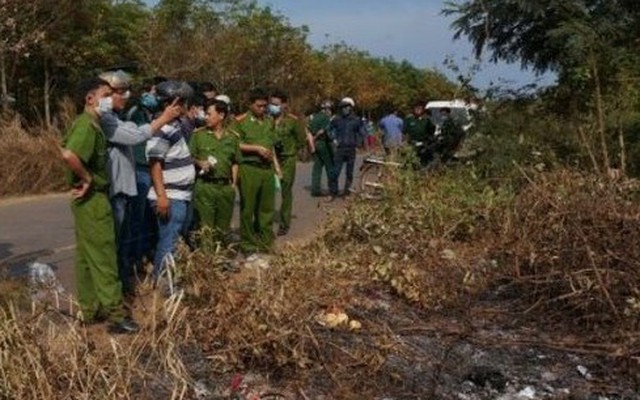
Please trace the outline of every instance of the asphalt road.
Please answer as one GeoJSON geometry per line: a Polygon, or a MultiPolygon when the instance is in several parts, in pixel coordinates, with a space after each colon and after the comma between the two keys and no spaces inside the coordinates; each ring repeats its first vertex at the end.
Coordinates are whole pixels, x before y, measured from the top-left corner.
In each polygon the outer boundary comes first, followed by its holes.
{"type": "MultiPolygon", "coordinates": [[[[70,207],[70,195],[66,193],[0,200],[0,274],[20,275],[27,273],[30,262],[37,261],[49,264],[53,267],[59,280],[68,292],[74,293],[73,264],[75,248],[74,225],[70,207]]],[[[327,214],[343,204],[342,200],[327,204],[324,200],[310,197],[311,163],[299,163],[294,189],[294,205],[292,226],[288,235],[278,238],[278,244],[306,240],[313,237],[326,218],[327,214]]],[[[238,227],[237,206],[233,226],[238,227]]],[[[323,177],[323,187],[326,188],[326,181],[323,177]]]]}

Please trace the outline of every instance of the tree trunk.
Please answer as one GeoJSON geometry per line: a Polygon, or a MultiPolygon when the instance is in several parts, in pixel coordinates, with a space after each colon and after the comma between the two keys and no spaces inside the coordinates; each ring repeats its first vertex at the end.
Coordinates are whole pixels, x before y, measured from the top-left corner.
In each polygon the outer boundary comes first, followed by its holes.
{"type": "Polygon", "coordinates": [[[619,120],[618,122],[618,136],[620,148],[620,169],[622,176],[626,176],[626,148],[623,129],[622,124],[619,120]]]}
{"type": "Polygon", "coordinates": [[[47,129],[51,129],[51,117],[50,106],[51,84],[49,66],[48,60],[45,56],[44,63],[44,85],[43,89],[44,97],[44,111],[45,125],[47,129]]]}
{"type": "Polygon", "coordinates": [[[604,110],[601,87],[601,83],[599,75],[599,71],[595,57],[592,53],[591,58],[591,65],[594,78],[596,101],[597,122],[603,160],[604,171],[606,174],[610,167],[610,163],[606,139],[606,131],[604,119],[604,110]]]}
{"type": "Polygon", "coordinates": [[[0,50],[0,103],[2,106],[2,111],[7,111],[9,107],[7,106],[9,105],[8,100],[9,100],[8,93],[7,81],[6,76],[6,71],[5,52],[0,50]]]}
{"type": "Polygon", "coordinates": [[[579,134],[580,141],[583,145],[588,154],[593,166],[595,172],[600,174],[600,169],[597,161],[595,156],[592,151],[590,141],[587,137],[582,126],[577,126],[577,130],[579,134]]]}

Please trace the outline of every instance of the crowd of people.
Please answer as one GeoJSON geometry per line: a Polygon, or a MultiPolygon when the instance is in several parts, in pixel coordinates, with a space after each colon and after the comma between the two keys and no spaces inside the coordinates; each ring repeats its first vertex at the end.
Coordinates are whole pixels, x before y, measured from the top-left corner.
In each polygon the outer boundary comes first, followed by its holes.
{"type": "MultiPolygon", "coordinates": [[[[237,193],[240,198],[239,250],[249,261],[272,251],[275,235],[287,235],[291,227],[297,155],[306,145],[313,155],[311,196],[325,196],[321,184],[323,172],[327,176],[329,201],[351,194],[357,148],[368,146],[371,127],[355,113],[355,100],[346,96],[337,105],[326,99],[310,117],[300,118],[290,112],[287,93],[279,89],[251,89],[247,95],[247,112],[233,116],[231,100],[208,82],[192,83],[158,77],[147,81],[131,106],[132,80],[128,73],[115,69],[78,85],[78,101],[80,112],[63,139],[62,156],[68,167],[77,245],[75,267],[78,298],[84,323],[108,321],[112,332],[131,333],[140,329],[126,307],[135,296],[135,272],[143,270],[147,261],[153,264],[151,275],[156,282],[164,273],[182,236],[191,247],[200,245],[192,233],[208,228],[217,242],[228,243],[237,193]],[[343,191],[337,185],[344,165],[346,170],[343,191]],[[275,213],[277,193],[281,196],[279,213],[275,213]],[[277,233],[273,229],[273,223],[278,223],[277,233]]],[[[404,132],[411,141],[434,135],[433,126],[416,105],[413,115],[404,121],[386,117],[379,123],[386,136],[404,132]]],[[[385,139],[385,147],[400,145],[385,139]]]]}
{"type": "Polygon", "coordinates": [[[451,109],[446,107],[439,109],[440,129],[437,133],[436,125],[431,114],[431,110],[427,109],[424,102],[419,101],[413,104],[412,112],[403,119],[399,116],[399,110],[394,110],[382,118],[378,125],[382,134],[382,144],[387,155],[395,154],[404,144],[409,144],[415,151],[420,166],[427,166],[434,162],[441,162],[446,163],[452,159],[456,150],[461,143],[465,135],[465,131],[461,125],[452,115],[451,109]]]}

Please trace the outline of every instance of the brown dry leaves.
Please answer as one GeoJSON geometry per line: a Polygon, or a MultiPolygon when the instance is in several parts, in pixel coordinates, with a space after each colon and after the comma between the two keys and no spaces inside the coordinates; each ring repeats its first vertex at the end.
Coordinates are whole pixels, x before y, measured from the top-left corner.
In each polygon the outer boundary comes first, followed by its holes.
{"type": "Polygon", "coordinates": [[[61,158],[59,147],[61,136],[55,131],[28,132],[21,126],[19,118],[9,120],[0,120],[0,178],[0,197],[12,195],[39,194],[65,189],[64,170],[64,165],[61,158]]]}
{"type": "Polygon", "coordinates": [[[636,184],[632,181],[614,182],[607,179],[564,170],[559,172],[541,176],[521,193],[510,213],[504,232],[494,250],[494,254],[499,257],[525,301],[529,303],[528,311],[556,319],[578,323],[591,322],[589,326],[612,330],[636,323],[637,315],[632,319],[627,307],[639,295],[640,275],[640,248],[637,243],[640,236],[640,203],[636,184]]]}

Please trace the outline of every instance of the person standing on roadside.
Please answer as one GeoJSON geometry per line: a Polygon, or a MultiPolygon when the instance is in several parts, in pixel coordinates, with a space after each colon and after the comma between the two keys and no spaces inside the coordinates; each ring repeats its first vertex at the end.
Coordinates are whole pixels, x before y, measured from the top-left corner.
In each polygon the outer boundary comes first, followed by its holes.
{"type": "Polygon", "coordinates": [[[109,185],[107,170],[107,140],[99,125],[100,112],[108,105],[111,89],[108,82],[100,79],[91,79],[80,83],[78,90],[78,103],[83,105],[83,111],[74,121],[63,139],[62,156],[69,170],[67,177],[72,189],[72,201],[71,208],[74,216],[76,242],[75,275],[78,299],[84,323],[95,323],[104,318],[110,321],[109,330],[115,333],[136,333],[139,329],[138,325],[129,317],[125,315],[121,285],[118,276],[117,254],[113,215],[108,195],[109,185]]]}
{"type": "Polygon", "coordinates": [[[440,160],[445,163],[453,159],[456,152],[463,140],[465,135],[465,131],[461,125],[456,119],[452,117],[450,108],[446,107],[440,110],[442,120],[439,150],[440,160]]]}
{"type": "Polygon", "coordinates": [[[198,128],[204,126],[205,122],[205,110],[204,110],[206,98],[197,94],[187,101],[187,111],[180,119],[184,135],[188,144],[194,131],[198,128]]]}
{"type": "Polygon", "coordinates": [[[239,143],[239,138],[226,129],[225,120],[228,114],[228,105],[222,101],[214,100],[206,103],[206,128],[197,130],[193,135],[189,145],[190,151],[194,159],[198,172],[194,189],[193,200],[195,215],[196,229],[207,227],[214,230],[217,239],[224,241],[230,232],[232,218],[238,180],[238,170],[241,157],[239,143]]]}
{"type": "MultiPolygon", "coordinates": [[[[151,180],[148,161],[146,157],[146,142],[133,146],[137,192],[137,195],[131,206],[130,233],[133,241],[131,258],[137,269],[142,272],[145,260],[150,262],[153,258],[153,253],[157,239],[157,233],[156,220],[147,198],[151,185],[151,180]]],[[[159,106],[155,91],[156,85],[167,80],[163,77],[157,76],[145,81],[138,103],[127,112],[127,121],[133,122],[140,127],[151,123],[159,110],[159,106]]]]}
{"type": "Polygon", "coordinates": [[[416,101],[413,106],[412,113],[405,118],[403,131],[406,142],[413,146],[421,164],[427,166],[432,156],[430,149],[435,139],[435,132],[436,128],[431,119],[426,116],[425,103],[421,101],[416,101]],[[418,142],[423,145],[417,146],[418,142]]]}
{"type": "Polygon", "coordinates": [[[196,87],[192,88],[197,91],[197,95],[203,96],[207,100],[211,100],[215,99],[218,94],[217,89],[214,84],[208,81],[203,82],[199,82],[196,87]]]}
{"type": "Polygon", "coordinates": [[[334,159],[334,166],[329,184],[331,197],[330,201],[334,200],[338,195],[338,183],[343,164],[346,164],[346,178],[343,195],[348,197],[353,180],[353,174],[355,165],[356,153],[356,149],[362,145],[366,146],[365,138],[366,132],[361,120],[354,113],[355,102],[352,98],[346,97],[341,100],[339,107],[339,114],[330,122],[330,130],[332,135],[335,148],[334,159]]]}
{"type": "Polygon", "coordinates": [[[325,171],[328,183],[333,169],[333,154],[330,135],[330,126],[332,115],[333,104],[330,100],[326,100],[321,103],[320,111],[312,115],[309,121],[308,129],[313,137],[315,148],[313,155],[313,162],[311,182],[311,196],[316,197],[322,196],[321,182],[323,169],[325,171]]]}
{"type": "Polygon", "coordinates": [[[382,132],[382,140],[385,153],[388,156],[396,152],[402,144],[403,120],[398,115],[398,111],[394,110],[379,121],[379,126],[382,132]]]}
{"type": "Polygon", "coordinates": [[[273,225],[275,205],[275,175],[282,176],[278,162],[274,154],[275,137],[274,122],[266,113],[268,102],[268,94],[264,89],[257,88],[251,90],[249,94],[249,110],[244,114],[237,116],[230,129],[239,136],[242,159],[239,170],[239,188],[241,204],[240,215],[241,251],[246,254],[251,255],[261,252],[271,252],[274,240],[273,225]]]}
{"type": "Polygon", "coordinates": [[[278,236],[286,235],[289,231],[291,225],[293,202],[293,188],[296,172],[297,155],[299,150],[305,146],[307,138],[303,125],[297,116],[287,111],[288,95],[280,90],[276,90],[270,95],[268,107],[268,112],[274,121],[276,142],[275,140],[275,153],[282,172],[281,187],[281,205],[279,215],[279,223],[278,236]]]}
{"type": "Polygon", "coordinates": [[[137,186],[135,168],[134,146],[146,143],[154,133],[160,134],[160,128],[180,114],[180,108],[172,106],[166,108],[160,116],[149,124],[138,126],[134,123],[121,121],[117,114],[123,111],[130,96],[130,77],[123,70],[104,72],[100,77],[109,84],[111,91],[109,96],[105,98],[100,110],[100,125],[109,143],[108,153],[109,157],[107,167],[110,183],[110,201],[113,207],[117,241],[119,274],[122,284],[123,294],[127,297],[133,296],[135,291],[132,278],[134,261],[134,249],[133,244],[135,240],[131,235],[131,209],[137,197],[137,186]]]}
{"type": "MultiPolygon", "coordinates": [[[[154,260],[153,276],[157,280],[164,271],[168,259],[175,251],[179,238],[186,230],[188,222],[189,203],[191,202],[195,173],[193,162],[178,115],[174,119],[162,126],[160,135],[155,136],[148,141],[146,150],[150,165],[151,178],[153,184],[148,196],[156,213],[158,224],[158,243],[154,260]]],[[[166,81],[157,86],[156,91],[162,108],[180,107],[182,114],[186,113],[186,103],[193,95],[193,90],[186,82],[166,81]]]]}

